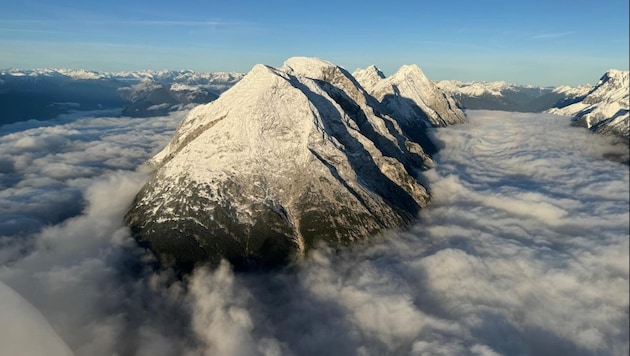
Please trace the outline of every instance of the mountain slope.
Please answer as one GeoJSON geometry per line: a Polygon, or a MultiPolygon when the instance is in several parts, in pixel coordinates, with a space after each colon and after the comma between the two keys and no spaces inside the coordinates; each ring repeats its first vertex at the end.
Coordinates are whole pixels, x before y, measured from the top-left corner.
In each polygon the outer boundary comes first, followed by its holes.
{"type": "Polygon", "coordinates": [[[217,263],[224,257],[237,266],[273,266],[287,263],[321,240],[333,245],[346,244],[369,237],[386,228],[402,226],[412,220],[429,199],[429,193],[415,178],[421,169],[433,165],[419,144],[405,136],[396,121],[383,114],[383,109],[347,71],[329,62],[313,58],[290,58],[281,69],[258,64],[239,82],[213,102],[196,107],[181,123],[169,145],[151,161],[159,168],[139,193],[126,219],[140,242],[156,253],[164,264],[187,270],[199,262],[217,263]]]}
{"type": "Polygon", "coordinates": [[[437,127],[466,122],[467,120],[464,114],[453,99],[442,91],[436,84],[427,78],[417,65],[404,65],[395,74],[380,81],[368,89],[369,93],[382,103],[387,109],[389,114],[396,118],[408,134],[418,129],[423,125],[427,127],[437,127]]]}
{"type": "Polygon", "coordinates": [[[365,69],[356,69],[352,74],[355,79],[368,91],[372,88],[383,79],[385,79],[385,75],[375,65],[371,65],[365,69]]]}
{"type": "Polygon", "coordinates": [[[630,127],[629,129],[630,118],[629,108],[630,96],[629,71],[609,70],[600,79],[596,85],[592,87],[590,91],[578,101],[571,103],[548,110],[548,112],[561,115],[572,116],[573,124],[588,128],[595,132],[621,136],[626,138],[630,137],[630,127]]]}

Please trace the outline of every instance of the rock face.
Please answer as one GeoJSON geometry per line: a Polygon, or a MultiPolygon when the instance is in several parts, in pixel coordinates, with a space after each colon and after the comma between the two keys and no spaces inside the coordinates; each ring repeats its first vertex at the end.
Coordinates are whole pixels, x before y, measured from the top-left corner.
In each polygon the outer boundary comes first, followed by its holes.
{"type": "Polygon", "coordinates": [[[427,127],[440,127],[467,122],[467,118],[454,100],[442,90],[432,81],[427,78],[417,65],[403,65],[395,74],[380,81],[367,89],[369,93],[384,105],[391,116],[396,117],[403,128],[409,134],[420,129],[419,123],[427,127]]]}
{"type": "Polygon", "coordinates": [[[199,262],[218,263],[224,257],[237,266],[273,266],[286,264],[320,241],[335,245],[344,245],[373,235],[384,229],[403,226],[415,218],[418,211],[428,203],[429,193],[416,179],[419,172],[434,163],[418,143],[406,136],[396,121],[386,114],[379,102],[369,95],[347,71],[329,62],[313,58],[290,58],[281,69],[258,64],[239,82],[213,102],[196,107],[181,123],[169,145],[151,160],[157,168],[153,176],[138,194],[126,218],[138,241],[156,253],[163,264],[187,270],[199,262]]]}
{"type": "Polygon", "coordinates": [[[551,113],[563,115],[572,116],[574,124],[588,128],[595,132],[620,136],[626,138],[630,138],[630,120],[629,107],[630,98],[629,71],[609,70],[600,79],[597,84],[590,89],[583,97],[569,105],[561,106],[548,110],[551,113]]]}
{"type": "Polygon", "coordinates": [[[365,69],[358,69],[353,72],[353,76],[359,83],[363,87],[368,90],[373,87],[383,79],[385,79],[385,75],[374,64],[365,69]]]}

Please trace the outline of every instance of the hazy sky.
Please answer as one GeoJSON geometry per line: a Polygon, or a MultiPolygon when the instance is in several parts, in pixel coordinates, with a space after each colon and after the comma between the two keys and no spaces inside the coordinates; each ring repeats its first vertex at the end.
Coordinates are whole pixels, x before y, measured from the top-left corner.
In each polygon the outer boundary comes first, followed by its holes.
{"type": "Polygon", "coordinates": [[[199,71],[248,71],[256,62],[279,66],[289,56],[314,56],[329,60],[350,70],[376,63],[388,76],[403,64],[417,63],[431,79],[486,80],[503,80],[514,83],[550,85],[594,83],[609,68],[628,70],[628,0],[582,1],[493,1],[389,1],[376,4],[363,1],[229,1],[109,1],[43,0],[3,1],[0,17],[0,68],[62,67],[112,71],[148,69],[191,69],[199,71]]]}

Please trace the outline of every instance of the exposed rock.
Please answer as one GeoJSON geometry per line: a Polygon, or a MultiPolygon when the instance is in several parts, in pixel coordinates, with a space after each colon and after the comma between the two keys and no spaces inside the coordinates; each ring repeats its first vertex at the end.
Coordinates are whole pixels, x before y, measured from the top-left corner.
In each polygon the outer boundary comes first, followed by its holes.
{"type": "Polygon", "coordinates": [[[420,128],[420,123],[427,127],[438,127],[467,122],[466,116],[451,97],[446,94],[433,82],[427,78],[417,65],[404,65],[395,74],[379,82],[369,90],[371,94],[384,105],[392,116],[397,118],[399,122],[409,133],[420,128]]]}
{"type": "Polygon", "coordinates": [[[582,126],[598,133],[620,136],[626,138],[630,138],[630,96],[629,71],[610,70],[603,75],[595,86],[584,96],[578,101],[562,106],[548,110],[548,112],[561,115],[572,116],[573,123],[578,126],[582,126]]]}
{"type": "Polygon", "coordinates": [[[420,144],[407,136],[398,124],[374,98],[345,70],[329,62],[314,58],[290,58],[281,69],[258,64],[239,82],[213,102],[195,107],[181,123],[169,145],[150,161],[157,167],[155,174],[139,193],[126,219],[139,242],[157,254],[162,263],[187,271],[199,263],[218,264],[223,257],[239,267],[285,265],[321,241],[334,245],[343,245],[368,238],[385,229],[403,226],[413,220],[429,200],[429,193],[416,179],[421,170],[434,165],[420,144]]]}
{"type": "Polygon", "coordinates": [[[375,66],[372,65],[365,69],[358,69],[352,74],[355,79],[368,91],[372,88],[382,80],[386,78],[382,71],[375,66]]]}

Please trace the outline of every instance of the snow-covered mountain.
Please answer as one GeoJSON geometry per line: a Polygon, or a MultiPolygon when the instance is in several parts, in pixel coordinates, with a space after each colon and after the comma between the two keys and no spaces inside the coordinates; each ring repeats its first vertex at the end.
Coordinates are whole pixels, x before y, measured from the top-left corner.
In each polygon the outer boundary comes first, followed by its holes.
{"type": "Polygon", "coordinates": [[[377,80],[382,74],[377,68],[373,66],[363,71],[355,71],[364,83],[366,90],[386,107],[389,114],[397,118],[402,127],[410,134],[418,129],[418,124],[422,122],[426,127],[437,127],[466,122],[467,120],[464,114],[453,99],[442,90],[432,81],[427,78],[419,67],[415,65],[404,65],[396,73],[389,77],[377,80]],[[421,117],[421,121],[416,120],[421,117]]]}
{"type": "Polygon", "coordinates": [[[52,69],[37,69],[29,70],[8,69],[0,71],[0,124],[32,119],[46,120],[71,110],[87,110],[124,108],[124,114],[132,116],[145,116],[162,115],[170,110],[178,109],[190,103],[205,103],[212,100],[240,80],[244,74],[227,72],[207,73],[199,73],[191,71],[149,71],[109,73],[84,70],[52,69]]]}
{"type": "Polygon", "coordinates": [[[479,81],[465,82],[450,80],[443,80],[436,83],[440,88],[453,95],[465,95],[475,97],[486,95],[501,97],[505,95],[503,94],[510,91],[515,92],[525,90],[530,90],[539,93],[543,88],[535,86],[511,84],[503,81],[487,82],[479,81]]]}
{"type": "Polygon", "coordinates": [[[112,75],[109,73],[105,73],[81,69],[77,70],[69,69],[54,69],[50,68],[30,69],[19,69],[9,68],[0,70],[0,77],[13,77],[32,78],[34,79],[47,77],[52,78],[56,77],[61,78],[67,78],[77,80],[88,80],[111,79],[112,75]]]}
{"type": "Polygon", "coordinates": [[[368,91],[384,78],[385,80],[385,76],[382,71],[375,66],[376,65],[372,65],[364,69],[356,69],[352,74],[359,83],[362,86],[368,91]]]}
{"type": "Polygon", "coordinates": [[[186,108],[187,106],[211,102],[217,98],[218,94],[203,87],[178,83],[168,84],[149,79],[143,79],[140,83],[127,87],[120,88],[119,91],[123,97],[128,99],[130,103],[126,105],[122,112],[122,116],[139,117],[149,117],[165,115],[172,111],[180,110],[186,108]]]}
{"type": "Polygon", "coordinates": [[[582,85],[577,87],[565,86],[560,86],[553,89],[553,92],[559,95],[563,95],[567,99],[582,98],[588,94],[593,87],[590,85],[582,85]]]}
{"type": "Polygon", "coordinates": [[[67,69],[39,68],[41,69],[18,69],[11,68],[7,69],[0,69],[0,78],[29,78],[33,79],[52,78],[63,78],[77,80],[100,80],[105,79],[118,80],[124,82],[139,82],[143,80],[149,80],[169,84],[177,83],[191,85],[201,85],[205,86],[216,85],[216,90],[223,91],[240,80],[246,74],[235,72],[197,72],[189,70],[151,70],[135,71],[113,72],[103,72],[80,69],[79,70],[67,69]]]}
{"type": "Polygon", "coordinates": [[[81,111],[121,108],[126,105],[125,99],[120,96],[116,89],[129,84],[106,77],[95,72],[44,69],[40,70],[8,70],[0,71],[0,125],[15,122],[33,119],[38,120],[47,120],[72,111],[81,111]]]}
{"type": "Polygon", "coordinates": [[[502,81],[496,82],[484,82],[480,81],[468,82],[464,82],[449,80],[444,80],[437,83],[439,87],[453,97],[464,107],[468,109],[500,110],[509,111],[532,112],[541,112],[548,109],[561,102],[571,101],[581,94],[588,86],[575,88],[563,87],[563,90],[557,90],[552,87],[542,87],[527,85],[510,84],[502,81]]]}
{"type": "Polygon", "coordinates": [[[154,251],[162,263],[188,269],[198,262],[218,263],[222,257],[239,266],[271,266],[286,263],[321,241],[334,245],[343,245],[372,236],[383,229],[402,226],[412,220],[429,199],[429,193],[416,179],[420,171],[434,164],[420,144],[404,134],[397,121],[386,113],[384,106],[368,94],[355,78],[342,68],[321,59],[297,57],[288,59],[280,69],[258,64],[239,82],[213,102],[194,108],[180,124],[173,138],[166,148],[151,160],[158,169],[139,193],[126,217],[139,242],[154,251]]]}
{"type": "Polygon", "coordinates": [[[629,119],[630,95],[629,72],[611,69],[604,74],[597,83],[584,94],[578,97],[579,101],[568,103],[548,110],[548,112],[561,115],[572,116],[574,124],[588,128],[595,132],[616,135],[628,138],[630,137],[629,119]]]}
{"type": "Polygon", "coordinates": [[[196,90],[201,90],[210,91],[218,95],[228,89],[241,79],[246,74],[235,72],[196,72],[189,70],[182,70],[178,71],[170,70],[159,70],[161,71],[145,70],[147,71],[125,72],[119,72],[107,73],[114,78],[123,81],[149,81],[166,85],[176,85],[181,87],[185,86],[187,91],[196,90]]]}

